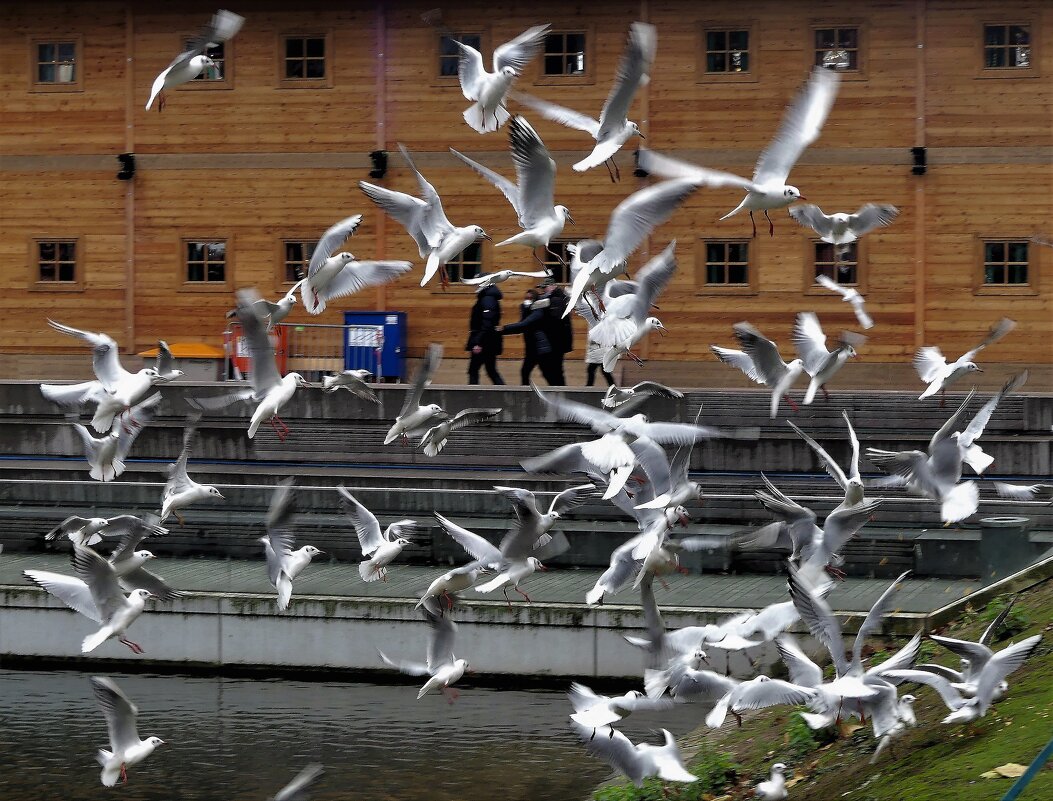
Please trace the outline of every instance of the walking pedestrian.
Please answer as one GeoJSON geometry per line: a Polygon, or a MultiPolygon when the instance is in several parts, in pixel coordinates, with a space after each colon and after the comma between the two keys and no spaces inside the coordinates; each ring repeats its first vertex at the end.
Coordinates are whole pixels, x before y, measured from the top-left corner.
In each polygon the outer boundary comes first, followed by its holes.
{"type": "MultiPolygon", "coordinates": [[[[535,338],[531,336],[524,336],[524,356],[521,368],[521,382],[525,387],[531,383],[531,374],[534,368],[538,366],[537,350],[535,338]]],[[[524,299],[520,306],[520,321],[524,320],[530,313],[533,305],[538,299],[539,293],[535,288],[531,288],[526,291],[524,299]]]]}
{"type": "Polygon", "coordinates": [[[469,326],[469,334],[465,349],[470,352],[468,371],[468,381],[470,385],[480,384],[479,377],[480,368],[484,367],[489,378],[494,385],[506,384],[497,369],[496,360],[503,350],[503,342],[498,330],[500,325],[502,292],[495,284],[477,290],[475,303],[471,310],[469,326]]]}

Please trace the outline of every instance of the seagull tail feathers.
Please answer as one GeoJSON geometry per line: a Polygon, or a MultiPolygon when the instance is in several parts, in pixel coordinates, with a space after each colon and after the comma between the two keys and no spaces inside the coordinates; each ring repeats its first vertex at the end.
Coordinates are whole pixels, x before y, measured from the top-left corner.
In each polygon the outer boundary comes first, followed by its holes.
{"type": "Polygon", "coordinates": [[[98,631],[84,638],[82,645],[82,653],[89,653],[95,649],[104,642],[111,636],[112,632],[108,626],[105,626],[98,631]]]}
{"type": "Polygon", "coordinates": [[[366,561],[360,562],[359,567],[360,576],[364,582],[375,582],[381,578],[381,574],[379,570],[375,570],[371,561],[366,561]]]}

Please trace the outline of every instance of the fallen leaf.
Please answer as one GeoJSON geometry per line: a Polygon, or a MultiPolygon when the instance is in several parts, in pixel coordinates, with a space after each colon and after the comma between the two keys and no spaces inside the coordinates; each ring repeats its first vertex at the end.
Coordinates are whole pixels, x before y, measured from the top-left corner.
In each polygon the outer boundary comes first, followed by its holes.
{"type": "Polygon", "coordinates": [[[787,780],[785,783],[785,787],[788,788],[792,787],[798,783],[804,780],[804,776],[800,776],[787,780]]]}
{"type": "Polygon", "coordinates": [[[859,723],[853,723],[845,721],[839,722],[837,727],[839,732],[842,737],[849,737],[855,732],[863,728],[863,725],[859,723]]]}
{"type": "Polygon", "coordinates": [[[981,778],[993,779],[1000,778],[1015,778],[1024,774],[1026,770],[1025,766],[1015,763],[1008,763],[981,774],[981,778]]]}

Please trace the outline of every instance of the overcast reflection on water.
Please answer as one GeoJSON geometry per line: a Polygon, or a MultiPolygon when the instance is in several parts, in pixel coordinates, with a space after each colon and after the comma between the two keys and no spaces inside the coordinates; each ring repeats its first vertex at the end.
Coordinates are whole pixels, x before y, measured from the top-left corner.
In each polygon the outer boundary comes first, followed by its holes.
{"type": "MultiPolygon", "coordinates": [[[[75,672],[0,671],[0,797],[5,801],[95,798],[114,791],[129,801],[178,801],[182,799],[268,799],[307,762],[323,762],[327,772],[311,798],[374,801],[522,801],[586,799],[592,787],[611,773],[605,765],[588,757],[567,725],[570,708],[563,691],[518,691],[465,687],[457,704],[449,705],[438,695],[415,701],[416,689],[406,685],[109,674],[139,708],[139,736],[157,735],[169,743],[131,770],[128,785],[111,792],[101,786],[94,751],[107,743],[105,725],[92,694],[88,674],[75,672]]],[[[663,726],[680,735],[701,721],[698,707],[684,707],[670,716],[636,715],[622,729],[636,740],[663,726]]]]}

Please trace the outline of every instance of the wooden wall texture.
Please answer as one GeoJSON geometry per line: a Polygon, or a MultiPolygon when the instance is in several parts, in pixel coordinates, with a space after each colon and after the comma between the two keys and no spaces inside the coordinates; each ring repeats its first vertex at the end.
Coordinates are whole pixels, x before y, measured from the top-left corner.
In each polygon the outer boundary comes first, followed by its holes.
{"type": "MultiPolygon", "coordinates": [[[[360,257],[419,258],[409,236],[368,202],[356,185],[370,170],[368,152],[382,146],[392,154],[384,186],[414,192],[395,142],[409,146],[455,224],[479,223],[498,240],[517,232],[514,215],[499,193],[448,155],[452,146],[511,176],[505,132],[480,137],[462,122],[465,102],[455,81],[437,77],[438,33],[420,18],[436,2],[298,2],[246,0],[236,10],[248,20],[230,46],[226,88],[172,90],[164,113],[143,109],[153,79],[215,7],[195,0],[164,10],[156,2],[0,2],[0,7],[0,286],[6,302],[0,325],[0,352],[68,352],[77,346],[46,328],[45,317],[112,334],[130,351],[157,341],[219,343],[235,286],[255,285],[265,297],[282,292],[278,247],[282,238],[313,238],[339,217],[362,211],[365,221],[347,248],[360,257]],[[80,37],[82,78],[80,92],[30,92],[29,42],[39,36],[80,37]],[[329,37],[329,81],[324,88],[283,88],[277,76],[280,35],[295,32],[329,37]],[[75,292],[36,287],[30,245],[35,237],[78,238],[81,281],[75,292]],[[200,292],[183,284],[182,237],[227,238],[229,285],[200,292]],[[138,170],[132,185],[115,179],[117,152],[135,152],[138,170]]],[[[851,210],[868,201],[895,203],[903,211],[897,222],[865,239],[861,282],[877,324],[863,353],[871,361],[905,361],[919,344],[938,344],[952,357],[974,345],[993,319],[1010,314],[1022,326],[990,351],[989,361],[1053,363],[1053,249],[1032,243],[1029,293],[997,296],[978,292],[982,237],[1053,237],[1053,8],[1048,3],[902,0],[883,3],[757,0],[753,3],[615,0],[605,4],[541,1],[504,3],[509,13],[485,27],[492,3],[451,1],[442,11],[448,27],[481,32],[486,52],[535,23],[588,32],[590,66],[585,80],[565,85],[541,77],[539,61],[529,67],[518,88],[594,115],[600,112],[631,21],[645,18],[658,26],[658,56],[651,81],[632,107],[653,148],[747,175],[811,67],[812,26],[844,24],[861,29],[861,71],[845,80],[821,138],[805,155],[790,179],[826,211],[851,210]],[[751,81],[699,78],[703,26],[749,26],[753,45],[751,81]],[[997,21],[1030,24],[1035,70],[994,79],[980,69],[982,24],[997,21]],[[929,168],[924,176],[911,175],[910,147],[927,145],[929,168]]],[[[705,238],[747,238],[748,217],[716,222],[741,199],[733,190],[698,191],[631,263],[634,267],[676,237],[680,271],[661,301],[661,316],[672,335],[645,345],[648,357],[670,361],[710,360],[709,343],[731,343],[730,324],[748,318],[788,351],[794,313],[808,308],[818,312],[829,334],[856,324],[846,304],[811,287],[809,236],[782,212],[774,213],[776,238],[763,234],[751,243],[752,294],[707,294],[695,272],[705,238]]],[[[435,339],[460,352],[473,294],[465,289],[419,288],[421,266],[392,286],[333,303],[324,315],[313,319],[298,306],[290,321],[339,323],[343,309],[395,308],[409,312],[411,353],[435,339]]],[[[622,182],[613,185],[603,168],[578,175],[569,168],[587,148],[589,137],[526,113],[558,161],[557,196],[575,215],[568,237],[602,236],[612,207],[646,182],[632,176],[632,142],[620,156],[622,182]]],[[[487,269],[532,267],[528,249],[483,247],[487,269]]],[[[505,316],[513,318],[526,284],[506,284],[505,316]]]]}

